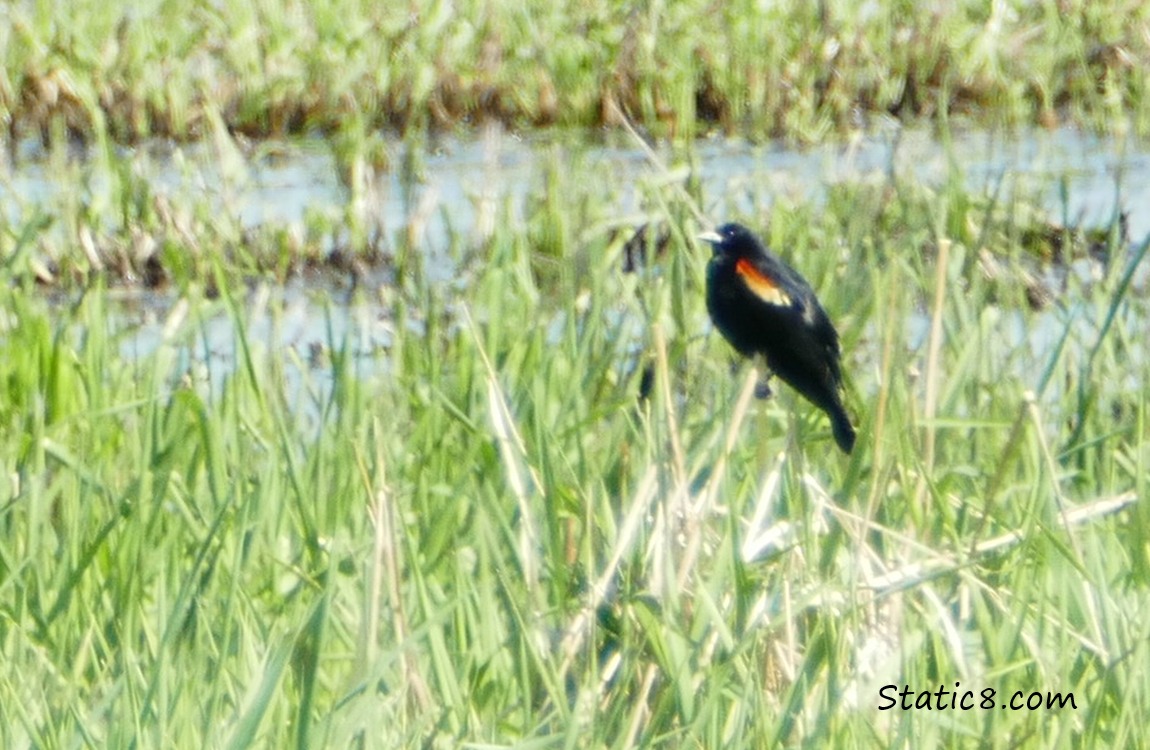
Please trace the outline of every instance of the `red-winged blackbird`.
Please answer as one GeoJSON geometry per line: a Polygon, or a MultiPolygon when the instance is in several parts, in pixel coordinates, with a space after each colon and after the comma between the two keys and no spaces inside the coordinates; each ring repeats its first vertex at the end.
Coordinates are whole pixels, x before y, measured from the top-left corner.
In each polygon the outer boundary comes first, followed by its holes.
{"type": "MultiPolygon", "coordinates": [[[[800,274],[770,252],[750,230],[736,223],[727,223],[715,230],[703,233],[699,238],[712,244],[713,254],[707,269],[707,308],[716,327],[740,354],[752,358],[762,355],[769,370],[765,377],[775,374],[830,416],[834,438],[844,452],[851,453],[856,435],[843,406],[841,395],[840,351],[837,333],[810,286],[800,274]]],[[[769,388],[763,387],[759,395],[769,395],[769,388]]]]}

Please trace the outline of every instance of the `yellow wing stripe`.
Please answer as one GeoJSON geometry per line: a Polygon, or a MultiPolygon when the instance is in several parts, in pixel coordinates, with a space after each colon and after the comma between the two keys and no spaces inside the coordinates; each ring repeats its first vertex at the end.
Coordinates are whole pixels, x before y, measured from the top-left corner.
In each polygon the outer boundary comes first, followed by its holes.
{"type": "Polygon", "coordinates": [[[787,306],[791,305],[791,298],[779,286],[773,279],[759,271],[751,262],[745,259],[739,259],[736,263],[735,268],[736,272],[752,292],[766,303],[776,305],[787,306]]]}

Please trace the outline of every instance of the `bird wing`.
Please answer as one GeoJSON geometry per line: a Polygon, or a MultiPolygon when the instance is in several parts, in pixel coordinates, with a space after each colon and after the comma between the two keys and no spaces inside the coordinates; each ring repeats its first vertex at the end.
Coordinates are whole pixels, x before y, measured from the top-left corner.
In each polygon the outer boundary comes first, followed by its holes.
{"type": "Polygon", "coordinates": [[[758,266],[750,260],[745,258],[741,258],[736,261],[735,268],[736,273],[749,290],[767,304],[782,306],[789,306],[793,303],[790,295],[786,292],[778,279],[768,271],[758,266]]]}
{"type": "Polygon", "coordinates": [[[837,332],[810,285],[804,277],[779,258],[769,255],[763,258],[741,259],[736,263],[736,270],[751,291],[768,304],[787,306],[798,312],[818,343],[827,353],[826,364],[832,383],[841,384],[840,347],[837,332]]]}

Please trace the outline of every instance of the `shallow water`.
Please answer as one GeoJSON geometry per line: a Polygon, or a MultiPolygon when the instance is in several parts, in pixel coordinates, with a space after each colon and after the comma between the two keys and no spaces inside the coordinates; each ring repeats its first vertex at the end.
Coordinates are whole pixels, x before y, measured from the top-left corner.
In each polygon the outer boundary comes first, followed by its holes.
{"type": "MultiPolygon", "coordinates": [[[[796,201],[819,201],[829,185],[885,178],[892,170],[906,181],[938,186],[957,172],[973,192],[993,192],[1001,180],[1006,189],[1039,198],[1051,221],[1067,225],[1106,226],[1117,209],[1139,209],[1150,204],[1150,148],[1133,140],[1097,136],[1068,128],[1006,135],[978,131],[958,132],[946,145],[924,130],[880,132],[842,143],[802,150],[723,139],[701,141],[696,148],[703,193],[718,202],[706,208],[715,219],[770,207],[752,205],[749,195],[783,196],[796,201]]],[[[422,159],[418,182],[409,188],[399,168],[376,175],[364,192],[371,204],[365,207],[388,231],[404,227],[420,203],[428,215],[425,242],[433,253],[448,241],[442,217],[446,210],[457,228],[481,226],[487,205],[509,198],[515,207],[537,186],[551,163],[577,157],[604,180],[604,188],[621,191],[620,217],[634,209],[634,194],[626,188],[653,172],[640,149],[545,134],[524,137],[491,129],[476,139],[437,139],[422,159]]],[[[348,193],[340,183],[329,147],[321,140],[261,143],[244,155],[223,154],[206,143],[177,146],[162,144],[122,149],[117,157],[133,161],[140,172],[151,176],[153,192],[170,198],[214,196],[246,225],[300,223],[308,211],[328,212],[337,217],[348,193]]],[[[45,168],[45,157],[31,141],[23,146],[17,168],[5,162],[0,170],[0,197],[19,197],[0,204],[11,220],[37,203],[48,209],[59,195],[76,187],[56,181],[45,168]]],[[[1130,237],[1137,241],[1150,232],[1150,211],[1134,210],[1130,214],[1130,237]]]]}

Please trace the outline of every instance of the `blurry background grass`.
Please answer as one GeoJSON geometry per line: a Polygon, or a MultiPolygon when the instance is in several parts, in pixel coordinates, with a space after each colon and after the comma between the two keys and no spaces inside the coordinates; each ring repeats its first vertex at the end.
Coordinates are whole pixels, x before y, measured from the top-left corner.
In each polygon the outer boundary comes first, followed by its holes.
{"type": "Polygon", "coordinates": [[[381,239],[357,208],[342,217],[310,216],[301,229],[245,228],[217,195],[167,202],[118,150],[120,142],[156,135],[206,138],[223,177],[243,164],[237,133],[327,132],[354,205],[372,168],[419,176],[421,130],[491,117],[515,123],[610,124],[617,106],[664,135],[723,129],[812,140],[855,125],[856,113],[970,110],[996,124],[1071,116],[1093,125],[1144,129],[1142,4],[949,4],[940,9],[824,3],[824,11],[650,5],[633,13],[594,4],[514,15],[493,6],[384,10],[387,5],[134,5],[131,11],[81,3],[5,5],[0,102],[13,135],[41,130],[50,146],[42,168],[77,187],[46,209],[2,218],[0,256],[0,746],[648,747],[1146,745],[1148,634],[1147,486],[1146,299],[1129,275],[1147,248],[1106,227],[1097,280],[1071,274],[1044,307],[1032,300],[1034,257],[1084,258],[1088,249],[1033,218],[1028,204],[970,194],[959,173],[937,190],[897,181],[839,186],[818,206],[743,195],[771,216],[741,214],[722,196],[691,193],[697,203],[760,228],[818,289],[842,334],[861,443],[849,459],[834,451],[824,419],[784,389],[771,402],[749,400],[748,377],[706,323],[696,225],[671,177],[642,184],[647,219],[668,231],[666,255],[624,275],[619,189],[575,157],[557,161],[521,205],[497,204],[481,226],[450,226],[447,277],[429,268],[413,221],[381,239]],[[254,332],[264,288],[334,249],[350,249],[349,275],[384,251],[393,282],[350,292],[389,321],[388,345],[364,353],[352,336],[331,333],[316,351],[294,351],[254,332]],[[111,286],[156,272],[163,320],[155,349],[125,353],[128,331],[111,286]],[[882,685],[937,688],[999,691],[991,711],[878,711],[882,685]],[[1075,693],[1076,709],[1001,710],[1014,691],[1075,693]],[[223,371],[198,359],[222,320],[231,329],[223,371]],[[407,128],[410,149],[381,149],[381,123],[407,128]],[[636,398],[646,365],[654,377],[648,400],[636,398]],[[77,135],[90,145],[82,162],[68,147],[77,135]]]}
{"type": "Polygon", "coordinates": [[[1088,0],[917,3],[913,2],[713,3],[528,2],[511,5],[483,2],[376,3],[353,0],[171,3],[78,1],[67,3],[8,2],[0,12],[0,116],[12,134],[38,132],[130,141],[155,136],[186,138],[205,135],[213,118],[248,136],[466,126],[488,119],[516,126],[617,124],[622,111],[660,135],[693,136],[716,130],[811,141],[865,125],[873,115],[888,113],[904,119],[965,113],[995,125],[1053,124],[1065,120],[1108,131],[1121,127],[1145,134],[1149,127],[1146,72],[1150,67],[1150,8],[1137,0],[1088,0]]]}

